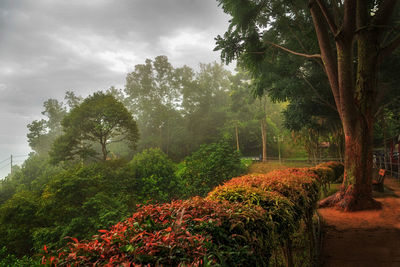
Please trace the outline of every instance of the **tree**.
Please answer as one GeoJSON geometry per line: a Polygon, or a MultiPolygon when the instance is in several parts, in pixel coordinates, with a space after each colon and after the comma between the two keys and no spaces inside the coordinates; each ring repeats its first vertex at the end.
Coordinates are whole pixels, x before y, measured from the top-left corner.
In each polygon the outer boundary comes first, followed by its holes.
{"type": "Polygon", "coordinates": [[[233,16],[230,26],[223,38],[219,36],[217,40],[217,49],[222,49],[222,57],[229,61],[236,57],[244,55],[242,59],[245,65],[259,71],[264,54],[269,54],[268,48],[273,47],[278,48],[295,55],[302,56],[311,60],[316,60],[326,73],[344,131],[345,139],[345,174],[342,188],[339,192],[321,203],[323,205],[335,205],[346,210],[353,210],[375,208],[378,204],[372,197],[372,148],[374,117],[378,104],[377,100],[386,92],[377,86],[378,82],[378,71],[381,64],[400,44],[400,39],[394,18],[398,16],[400,11],[396,0],[369,1],[361,0],[328,1],[318,0],[309,0],[307,7],[304,1],[255,1],[218,0],[225,12],[233,16]],[[288,40],[297,38],[295,34],[279,31],[285,21],[295,24],[307,22],[313,25],[315,30],[320,54],[312,54],[294,51],[286,46],[288,40]],[[276,34],[271,36],[271,32],[280,32],[279,39],[276,34]]]}
{"type": "Polygon", "coordinates": [[[231,84],[229,93],[230,97],[230,104],[229,113],[230,119],[227,123],[226,127],[230,132],[234,132],[236,137],[236,143],[238,144],[239,140],[238,136],[240,131],[245,138],[241,138],[241,152],[245,155],[257,156],[262,155],[263,162],[267,160],[267,149],[270,156],[277,156],[278,150],[273,143],[274,137],[283,132],[282,117],[282,113],[285,103],[275,103],[266,95],[249,94],[249,90],[254,91],[254,81],[249,73],[239,68],[236,74],[230,77],[231,84]]]}
{"type": "Polygon", "coordinates": [[[76,107],[82,103],[82,99],[83,100],[81,96],[77,96],[73,91],[67,91],[64,98],[66,101],[68,105],[69,109],[72,109],[76,107]]]}
{"type": "Polygon", "coordinates": [[[29,132],[27,135],[29,146],[38,154],[43,155],[47,155],[51,148],[51,144],[53,143],[56,138],[62,134],[62,129],[61,122],[67,113],[67,111],[79,105],[82,101],[82,97],[78,96],[77,97],[73,91],[66,91],[64,99],[66,100],[67,106],[62,102],[55,99],[48,99],[43,103],[44,111],[41,112],[42,115],[46,116],[47,119],[35,120],[31,123],[27,125],[29,132]]]}
{"type": "Polygon", "coordinates": [[[126,78],[126,85],[124,91],[127,96],[126,103],[131,112],[137,116],[138,123],[143,137],[141,141],[145,148],[152,147],[158,147],[167,153],[170,144],[171,130],[171,122],[169,119],[176,115],[175,110],[179,102],[179,85],[175,69],[169,62],[167,56],[157,56],[154,60],[146,59],[145,64],[139,64],[135,66],[134,72],[128,74],[126,78]]]}
{"type": "Polygon", "coordinates": [[[200,145],[207,143],[218,142],[221,137],[221,130],[228,119],[228,111],[230,100],[229,96],[230,82],[230,73],[224,69],[222,65],[214,62],[209,64],[200,64],[200,70],[196,74],[192,84],[184,88],[182,99],[183,114],[185,123],[188,133],[186,145],[188,154],[199,148],[200,145]]]}
{"type": "MultiPolygon", "coordinates": [[[[142,138],[137,146],[139,150],[158,147],[169,156],[176,160],[188,155],[204,143],[216,142],[221,135],[219,131],[226,121],[229,98],[228,92],[229,88],[229,72],[220,64],[215,63],[209,64],[200,64],[200,70],[197,72],[186,66],[175,68],[170,64],[166,56],[158,56],[153,60],[147,59],[145,64],[136,65],[135,70],[127,75],[126,84],[124,91],[127,97],[124,101],[129,109],[136,117],[142,138]]],[[[118,91],[112,90],[114,94],[119,95],[118,91]]]]}
{"type": "Polygon", "coordinates": [[[108,153],[107,145],[111,143],[124,141],[128,143],[133,150],[139,137],[137,126],[132,116],[122,103],[118,101],[112,96],[101,92],[97,92],[87,98],[79,105],[72,109],[68,115],[63,119],[62,124],[64,133],[55,140],[50,155],[54,162],[71,159],[79,155],[82,159],[90,157],[97,157],[97,153],[94,148],[94,144],[100,145],[102,155],[101,160],[106,161],[108,153]]]}
{"type": "Polygon", "coordinates": [[[240,158],[240,152],[236,151],[226,140],[223,140],[218,143],[214,143],[200,146],[200,148],[185,159],[178,167],[177,175],[181,180],[185,191],[186,197],[196,196],[194,195],[204,196],[218,185],[231,178],[239,175],[244,172],[244,168],[241,163],[240,158]]]}
{"type": "Polygon", "coordinates": [[[55,99],[47,99],[43,104],[44,110],[41,115],[45,115],[48,119],[35,120],[27,126],[29,131],[27,135],[29,145],[36,153],[41,154],[47,154],[50,149],[51,144],[61,133],[61,122],[63,118],[66,114],[66,109],[62,103],[55,99]]]}

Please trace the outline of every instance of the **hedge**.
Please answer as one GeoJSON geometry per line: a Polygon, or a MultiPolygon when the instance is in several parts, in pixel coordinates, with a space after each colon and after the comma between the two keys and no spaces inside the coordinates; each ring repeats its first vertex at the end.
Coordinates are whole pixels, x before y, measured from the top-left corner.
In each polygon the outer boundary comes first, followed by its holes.
{"type": "Polygon", "coordinates": [[[343,175],[344,171],[344,164],[340,162],[331,161],[329,162],[322,163],[316,166],[317,167],[327,167],[331,168],[334,172],[335,177],[334,180],[335,181],[337,180],[343,175]]]}
{"type": "MultiPolygon", "coordinates": [[[[265,174],[248,175],[233,178],[211,191],[206,198],[195,197],[187,200],[173,201],[169,203],[140,206],[131,217],[107,230],[99,230],[100,234],[88,241],[80,241],[72,238],[68,246],[55,253],[45,252],[43,258],[43,264],[69,266],[103,265],[144,266],[268,266],[272,256],[276,251],[276,247],[282,247],[286,260],[287,266],[293,266],[293,259],[291,249],[291,241],[295,235],[299,236],[302,221],[306,227],[310,244],[310,256],[313,256],[312,216],[317,206],[321,186],[332,179],[332,170],[323,166],[312,168],[298,168],[278,170],[265,174]]],[[[329,166],[338,167],[330,162],[329,166]]]]}
{"type": "Polygon", "coordinates": [[[228,201],[218,202],[197,197],[183,201],[174,201],[164,204],[143,206],[127,220],[114,226],[109,230],[100,230],[101,235],[95,236],[93,240],[80,242],[75,239],[55,257],[48,254],[44,255],[43,264],[72,265],[85,266],[89,265],[136,266],[196,266],[209,264],[227,266],[268,266],[271,248],[270,242],[273,225],[265,220],[265,212],[261,207],[253,206],[244,208],[243,205],[227,202],[228,201]]]}

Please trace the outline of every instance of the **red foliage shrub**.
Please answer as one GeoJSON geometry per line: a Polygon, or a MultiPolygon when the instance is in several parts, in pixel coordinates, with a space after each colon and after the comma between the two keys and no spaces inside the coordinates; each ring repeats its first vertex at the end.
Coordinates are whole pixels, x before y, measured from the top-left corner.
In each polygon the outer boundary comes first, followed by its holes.
{"type": "Polygon", "coordinates": [[[43,258],[43,264],[69,266],[105,265],[110,266],[198,266],[202,265],[241,266],[268,266],[273,246],[287,243],[298,229],[300,220],[310,223],[319,195],[319,188],[324,177],[315,169],[304,168],[277,170],[266,174],[248,175],[234,178],[213,190],[206,199],[198,197],[183,201],[174,201],[170,203],[141,206],[130,218],[113,226],[108,230],[103,230],[90,241],[82,241],[72,238],[73,242],[59,251],[57,255],[47,252],[43,258]]]}
{"type": "Polygon", "coordinates": [[[81,242],[75,239],[56,257],[51,259],[50,255],[43,258],[43,263],[48,264],[52,262],[61,265],[85,266],[89,265],[132,266],[176,266],[197,266],[210,262],[218,263],[222,259],[227,264],[241,265],[245,262],[254,265],[267,265],[269,260],[270,234],[270,227],[265,221],[265,211],[259,207],[244,207],[243,205],[226,202],[218,202],[197,198],[184,201],[179,201],[158,205],[149,205],[140,207],[138,211],[125,221],[115,225],[109,230],[100,230],[100,235],[94,236],[94,240],[81,242]]]}

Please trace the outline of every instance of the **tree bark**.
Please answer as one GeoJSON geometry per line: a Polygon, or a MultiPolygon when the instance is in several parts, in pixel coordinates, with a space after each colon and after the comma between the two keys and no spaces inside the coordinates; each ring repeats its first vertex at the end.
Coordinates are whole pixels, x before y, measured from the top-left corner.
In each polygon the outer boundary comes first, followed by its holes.
{"type": "Polygon", "coordinates": [[[264,116],[261,120],[261,125],[262,143],[262,162],[266,162],[267,160],[267,126],[266,119],[264,116]]]}
{"type": "Polygon", "coordinates": [[[239,145],[239,140],[238,127],[236,123],[235,127],[235,131],[236,141],[236,146],[238,152],[240,150],[239,145]]]}
{"type": "Polygon", "coordinates": [[[101,143],[102,148],[103,160],[104,161],[108,160],[107,159],[107,155],[108,153],[106,147],[106,143],[104,142],[105,143],[101,143]]]}
{"type": "Polygon", "coordinates": [[[377,5],[377,11],[375,15],[371,15],[370,5],[364,0],[343,0],[343,14],[342,25],[334,25],[339,20],[333,20],[323,0],[309,0],[309,5],[323,61],[343,127],[345,139],[345,168],[343,185],[338,193],[320,202],[320,206],[336,206],[348,211],[375,208],[380,205],[372,197],[372,145],[374,119],[373,115],[376,108],[378,72],[379,65],[383,58],[393,52],[400,44],[400,40],[395,39],[388,45],[382,44],[382,36],[388,29],[387,25],[398,0],[387,0],[379,1],[377,5]],[[336,45],[336,60],[334,56],[334,51],[330,46],[331,39],[328,34],[329,27],[336,45]],[[357,56],[353,56],[353,51],[357,51],[357,56]],[[357,72],[353,73],[356,65],[357,72]]]}
{"type": "Polygon", "coordinates": [[[375,101],[377,87],[378,59],[377,40],[373,31],[366,30],[358,34],[357,42],[358,60],[355,85],[352,79],[353,63],[353,58],[352,54],[353,46],[345,41],[337,45],[338,51],[338,55],[340,100],[342,117],[342,121],[345,138],[345,163],[344,180],[340,191],[336,194],[320,202],[320,207],[329,206],[336,206],[344,210],[349,211],[379,208],[379,203],[372,198],[373,136],[373,132],[375,101]]]}

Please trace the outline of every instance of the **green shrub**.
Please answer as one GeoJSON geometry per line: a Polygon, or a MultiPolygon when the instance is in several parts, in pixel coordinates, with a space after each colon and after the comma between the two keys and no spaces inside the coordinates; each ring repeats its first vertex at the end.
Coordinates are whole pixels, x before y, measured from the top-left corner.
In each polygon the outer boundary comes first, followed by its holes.
{"type": "Polygon", "coordinates": [[[241,183],[236,184],[234,183],[229,183],[217,187],[208,194],[208,199],[241,203],[245,205],[254,205],[262,207],[266,212],[266,221],[272,220],[274,227],[274,239],[278,244],[282,244],[287,239],[299,228],[299,220],[295,220],[294,204],[289,200],[287,198],[276,192],[263,190],[261,187],[256,187],[253,185],[241,183]]]}
{"type": "Polygon", "coordinates": [[[344,172],[344,167],[343,163],[339,162],[332,161],[328,162],[322,163],[316,166],[317,167],[327,167],[331,168],[334,172],[334,178],[331,182],[338,180],[343,174],[344,172]]]}
{"type": "Polygon", "coordinates": [[[336,179],[335,173],[333,169],[329,167],[326,167],[318,165],[318,166],[310,168],[308,168],[308,170],[315,174],[318,178],[321,184],[331,183],[335,181],[336,179]]]}
{"type": "Polygon", "coordinates": [[[191,156],[187,157],[181,165],[177,173],[181,180],[186,191],[186,196],[193,196],[195,195],[204,196],[215,187],[230,178],[240,175],[244,172],[240,159],[240,153],[233,148],[228,142],[223,141],[223,142],[200,146],[200,149],[193,153],[191,156]]]}
{"type": "Polygon", "coordinates": [[[80,238],[89,238],[100,228],[108,227],[125,218],[129,215],[125,185],[125,181],[119,174],[119,170],[124,166],[123,162],[111,161],[104,163],[97,163],[86,166],[77,166],[59,173],[48,183],[40,197],[38,204],[37,212],[32,217],[38,218],[41,222],[40,226],[32,229],[32,237],[34,251],[38,251],[43,248],[44,243],[50,248],[64,246],[68,242],[63,238],[66,236],[74,236],[80,238]]]}
{"type": "MultiPolygon", "coordinates": [[[[313,258],[313,254],[314,240],[312,227],[312,219],[320,193],[319,194],[320,184],[319,177],[307,168],[302,169],[286,169],[273,171],[267,174],[246,175],[241,177],[234,178],[228,181],[224,185],[219,186],[209,193],[208,198],[220,200],[227,200],[233,202],[238,202],[247,205],[256,205],[261,207],[266,211],[267,221],[272,220],[274,227],[274,235],[271,241],[284,251],[284,258],[287,264],[294,261],[292,251],[293,245],[298,246],[297,242],[292,244],[292,240],[309,240],[308,245],[303,243],[304,248],[309,247],[309,252],[307,257],[307,262],[311,262],[313,258]],[[305,223],[300,224],[301,220],[305,223]]],[[[279,250],[273,250],[275,264],[282,264],[279,250]]]]}
{"type": "Polygon", "coordinates": [[[35,228],[40,224],[40,220],[35,215],[38,209],[38,197],[34,194],[32,192],[23,190],[16,193],[12,198],[8,200],[0,206],[0,247],[7,247],[8,251],[12,252],[12,254],[18,257],[29,254],[32,247],[33,242],[31,235],[35,228]]]}
{"type": "Polygon", "coordinates": [[[326,167],[319,165],[318,166],[310,168],[308,168],[309,171],[317,176],[323,192],[325,196],[327,193],[327,191],[330,186],[331,183],[335,182],[336,178],[335,173],[333,169],[329,167],[326,167]]]}
{"type": "Polygon", "coordinates": [[[1,249],[0,247],[0,266],[3,267],[28,267],[42,266],[39,260],[34,260],[34,259],[27,256],[24,256],[20,258],[18,258],[14,255],[8,253],[6,247],[2,247],[1,249]]]}
{"type": "Polygon", "coordinates": [[[241,158],[241,172],[243,173],[247,173],[250,168],[252,165],[253,164],[253,160],[249,158],[241,158]]]}
{"type": "Polygon", "coordinates": [[[164,202],[168,201],[174,198],[180,197],[181,193],[180,186],[181,186],[175,174],[176,168],[175,164],[158,148],[152,148],[143,151],[135,156],[128,165],[128,170],[129,174],[135,181],[137,197],[140,203],[149,200],[164,202]]]}

